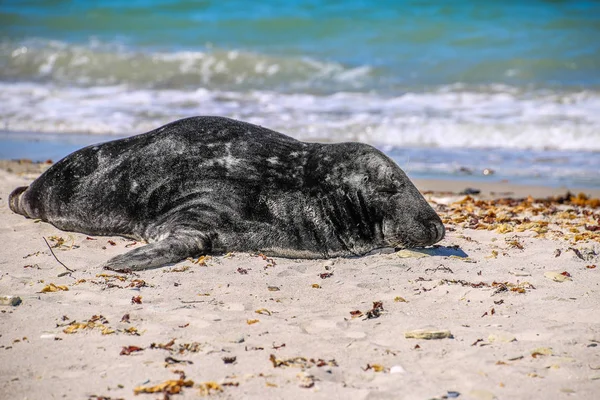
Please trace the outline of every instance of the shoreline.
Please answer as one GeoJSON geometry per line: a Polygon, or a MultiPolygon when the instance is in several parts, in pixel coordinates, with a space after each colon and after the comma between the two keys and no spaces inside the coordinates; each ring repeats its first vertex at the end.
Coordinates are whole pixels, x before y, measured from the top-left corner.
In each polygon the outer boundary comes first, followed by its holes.
{"type": "Polygon", "coordinates": [[[562,196],[569,192],[574,195],[583,193],[589,197],[596,198],[600,198],[600,188],[584,188],[563,186],[559,187],[527,185],[503,181],[487,182],[476,180],[465,180],[459,179],[453,180],[431,179],[414,179],[413,182],[421,192],[445,192],[458,194],[469,188],[481,190],[479,196],[483,198],[500,198],[504,197],[523,198],[530,196],[537,199],[542,198],[558,196],[562,196]]]}

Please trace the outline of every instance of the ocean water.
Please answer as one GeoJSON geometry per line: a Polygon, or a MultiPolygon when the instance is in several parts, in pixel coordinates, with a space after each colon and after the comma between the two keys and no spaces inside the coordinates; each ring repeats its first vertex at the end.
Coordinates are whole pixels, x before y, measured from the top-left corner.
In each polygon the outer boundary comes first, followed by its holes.
{"type": "Polygon", "coordinates": [[[250,2],[239,0],[176,0],[44,1],[2,0],[0,10],[0,158],[58,159],[81,145],[141,133],[180,118],[197,115],[221,115],[257,123],[303,140],[333,142],[353,140],[371,143],[389,154],[414,178],[506,180],[516,183],[600,188],[600,1],[457,1],[275,0],[250,2]]]}

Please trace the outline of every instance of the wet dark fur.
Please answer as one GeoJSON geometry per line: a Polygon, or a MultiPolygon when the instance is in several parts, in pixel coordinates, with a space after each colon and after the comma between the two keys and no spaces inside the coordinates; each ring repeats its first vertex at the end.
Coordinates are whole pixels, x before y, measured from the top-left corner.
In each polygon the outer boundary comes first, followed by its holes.
{"type": "Polygon", "coordinates": [[[307,258],[360,255],[381,247],[425,246],[435,243],[444,236],[444,228],[438,216],[398,166],[381,152],[368,145],[357,143],[326,144],[306,143],[255,125],[220,117],[196,117],[177,121],[145,134],[84,148],[68,156],[50,168],[27,188],[18,188],[10,195],[9,204],[14,212],[49,222],[60,229],[94,235],[117,235],[146,240],[149,244],[109,260],[105,267],[138,270],[158,267],[202,254],[235,251],[254,251],[276,256],[307,258]]]}

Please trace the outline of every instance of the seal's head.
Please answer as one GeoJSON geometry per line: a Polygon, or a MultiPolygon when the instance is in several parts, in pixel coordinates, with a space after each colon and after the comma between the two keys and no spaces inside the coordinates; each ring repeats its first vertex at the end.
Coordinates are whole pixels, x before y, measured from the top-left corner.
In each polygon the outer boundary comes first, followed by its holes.
{"type": "Polygon", "coordinates": [[[445,236],[445,229],[441,219],[398,165],[380,151],[368,145],[356,143],[345,143],[340,145],[339,151],[345,154],[346,163],[337,163],[346,167],[337,171],[331,171],[334,176],[330,179],[339,179],[345,183],[344,187],[350,197],[356,198],[358,202],[363,203],[368,212],[362,223],[371,225],[372,231],[377,233],[382,246],[399,248],[429,246],[439,241],[445,236]]]}

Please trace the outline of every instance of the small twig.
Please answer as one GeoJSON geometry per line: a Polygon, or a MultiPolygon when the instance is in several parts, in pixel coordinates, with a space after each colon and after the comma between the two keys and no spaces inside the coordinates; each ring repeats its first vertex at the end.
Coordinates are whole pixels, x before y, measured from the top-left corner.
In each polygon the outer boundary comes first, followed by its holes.
{"type": "Polygon", "coordinates": [[[57,258],[51,247],[45,237],[43,237],[43,239],[50,250],[52,255],[53,255],[57,262],[59,263],[66,269],[70,272],[74,272],[76,271],[72,270],[69,268],[62,262],[57,258]]]}

